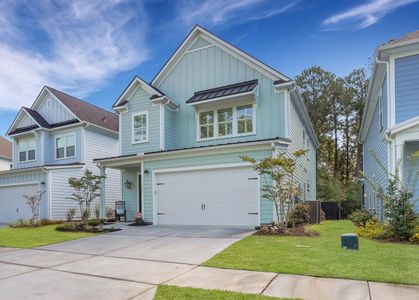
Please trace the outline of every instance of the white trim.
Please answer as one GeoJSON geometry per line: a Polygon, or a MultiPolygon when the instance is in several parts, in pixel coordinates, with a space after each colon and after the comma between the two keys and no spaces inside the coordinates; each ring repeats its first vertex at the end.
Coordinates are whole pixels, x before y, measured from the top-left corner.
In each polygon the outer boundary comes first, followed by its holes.
{"type": "Polygon", "coordinates": [[[40,182],[38,181],[31,181],[29,182],[14,183],[6,184],[0,184],[0,188],[5,187],[23,186],[30,185],[40,185],[40,182]]]}
{"type": "MultiPolygon", "coordinates": [[[[9,135],[9,132],[12,131],[12,130],[18,121],[20,121],[21,116],[22,118],[22,113],[23,111],[26,115],[28,117],[37,125],[41,128],[43,128],[26,110],[24,107],[22,107],[16,116],[12,123],[7,132],[7,135],[9,135]]],[[[36,129],[40,129],[38,128],[35,128],[32,130],[36,129]]],[[[31,126],[30,124],[29,126],[31,126]]]]}
{"type": "Polygon", "coordinates": [[[408,129],[417,125],[419,125],[419,116],[412,118],[398,124],[392,128],[390,130],[390,134],[393,135],[398,133],[404,130],[408,129]]]}
{"type": "Polygon", "coordinates": [[[50,220],[51,218],[52,220],[52,184],[51,179],[52,175],[51,173],[53,172],[48,172],[48,208],[49,212],[48,212],[50,220]]]}
{"type": "Polygon", "coordinates": [[[215,140],[230,138],[240,137],[244,136],[257,135],[256,128],[256,103],[251,103],[249,104],[236,104],[236,105],[224,108],[210,109],[206,109],[198,110],[197,114],[196,123],[196,134],[197,132],[196,141],[201,142],[215,140]],[[250,132],[239,134],[238,129],[237,108],[243,106],[247,106],[251,105],[253,110],[252,121],[252,132],[250,132]],[[218,136],[218,111],[221,110],[228,109],[231,108],[233,116],[232,125],[232,134],[224,136],[218,136]],[[208,112],[213,112],[214,116],[213,117],[214,121],[213,126],[214,126],[213,130],[214,136],[209,138],[200,138],[200,114],[208,112]]]}
{"type": "Polygon", "coordinates": [[[31,109],[35,109],[34,108],[40,98],[39,98],[45,89],[49,94],[63,106],[66,111],[75,117],[75,119],[79,120],[79,122],[82,122],[82,120],[73,112],[59,99],[45,86],[41,92],[38,97],[33,104],[31,108],[31,109]]]}
{"type": "Polygon", "coordinates": [[[21,151],[20,150],[20,145],[22,141],[18,141],[17,144],[18,151],[17,160],[19,164],[33,162],[37,161],[38,156],[37,141],[36,137],[35,136],[33,137],[25,137],[21,139],[24,140],[29,140],[33,139],[35,144],[35,145],[34,149],[30,149],[35,151],[35,158],[31,160],[30,161],[28,156],[29,152],[29,147],[25,152],[26,154],[26,160],[22,161],[20,159],[20,153],[25,151],[21,151]]]}
{"type": "Polygon", "coordinates": [[[289,138],[290,134],[290,123],[289,125],[290,119],[290,95],[286,90],[284,93],[284,104],[285,128],[285,137],[289,138]]]}
{"type": "Polygon", "coordinates": [[[79,164],[77,165],[62,165],[52,166],[54,165],[46,166],[43,168],[46,170],[53,170],[60,169],[77,168],[84,168],[85,166],[85,164],[79,164]]]}
{"type": "Polygon", "coordinates": [[[86,136],[85,132],[86,128],[84,127],[82,127],[81,130],[81,154],[80,161],[81,163],[85,163],[86,151],[87,146],[86,141],[86,136]]]}
{"type": "MultiPolygon", "coordinates": [[[[152,189],[153,195],[152,199],[153,205],[153,224],[158,224],[157,219],[158,221],[157,212],[158,212],[156,192],[157,192],[156,179],[157,174],[171,173],[182,172],[203,170],[226,169],[252,167],[251,163],[245,162],[238,162],[236,163],[212,164],[203,165],[199,165],[184,167],[178,167],[162,169],[156,169],[152,171],[152,189]]],[[[260,184],[261,179],[260,174],[257,174],[258,178],[257,183],[257,197],[256,201],[257,205],[259,220],[258,225],[262,224],[261,223],[261,219],[262,215],[261,210],[261,203],[262,197],[261,193],[260,184]]]]}
{"type": "Polygon", "coordinates": [[[144,219],[144,204],[145,206],[144,199],[144,162],[141,162],[141,204],[143,216],[144,219]]]}
{"type": "Polygon", "coordinates": [[[282,79],[288,81],[290,79],[267,65],[252,57],[238,48],[224,41],[198,25],[196,25],[175,52],[165,64],[155,77],[151,84],[158,87],[163,82],[165,78],[173,69],[182,58],[190,44],[198,37],[200,37],[217,46],[229,54],[235,57],[242,62],[252,67],[272,80],[282,79]]]}
{"type": "Polygon", "coordinates": [[[131,94],[133,94],[131,90],[136,84],[140,84],[139,85],[135,90],[139,87],[143,88],[146,92],[152,95],[156,94],[160,96],[162,95],[159,91],[143,80],[137,76],[134,77],[134,78],[128,86],[124,91],[118,98],[114,105],[112,106],[114,107],[118,106],[121,101],[129,94],[128,99],[131,94]]]}
{"type": "Polygon", "coordinates": [[[196,106],[202,104],[213,102],[220,101],[228,99],[235,98],[243,96],[251,95],[255,95],[255,91],[257,87],[256,87],[251,91],[242,93],[226,96],[219,97],[210,99],[208,100],[200,101],[189,103],[187,103],[187,106],[196,106]]]}
{"type": "Polygon", "coordinates": [[[169,159],[175,157],[181,157],[202,156],[209,152],[212,154],[231,153],[235,148],[238,151],[248,151],[268,149],[275,143],[288,146],[292,142],[284,141],[278,139],[278,140],[257,141],[253,142],[210,146],[203,148],[199,148],[185,149],[177,151],[170,151],[147,154],[139,153],[134,156],[110,158],[101,160],[95,162],[106,167],[113,167],[117,168],[138,163],[140,161],[149,161],[165,159],[169,159]]]}
{"type": "Polygon", "coordinates": [[[139,182],[139,175],[142,173],[137,171],[136,172],[136,188],[137,186],[136,191],[136,212],[139,212],[139,185],[140,187],[139,182]]]}
{"type": "Polygon", "coordinates": [[[148,143],[149,141],[149,118],[148,109],[147,111],[133,112],[131,115],[131,144],[139,144],[148,143]],[[146,116],[146,139],[142,141],[135,141],[134,134],[134,118],[137,116],[141,116],[144,115],[146,116]]]}
{"type": "MultiPolygon", "coordinates": [[[[214,47],[216,46],[212,44],[211,45],[207,45],[202,47],[190,50],[186,50],[185,53],[187,54],[202,50],[207,48],[214,47]]],[[[192,46],[194,42],[190,45],[192,46]]],[[[195,42],[197,39],[196,37],[195,42]]]]}
{"type": "Polygon", "coordinates": [[[118,119],[119,125],[118,135],[119,151],[118,150],[120,156],[122,153],[122,114],[126,112],[120,112],[118,119]]]}
{"type": "Polygon", "coordinates": [[[54,135],[54,159],[57,160],[62,160],[76,158],[77,156],[77,136],[76,132],[72,132],[70,133],[65,133],[57,135],[54,135]],[[73,156],[67,156],[67,137],[71,137],[69,136],[74,136],[74,141],[75,141],[74,145],[75,149],[74,154],[73,156]],[[65,138],[64,155],[64,157],[60,158],[57,157],[57,139],[59,139],[60,138],[65,138]]]}
{"type": "Polygon", "coordinates": [[[390,108],[390,118],[388,121],[388,127],[392,127],[396,124],[396,120],[395,99],[395,62],[394,57],[390,57],[389,69],[390,73],[388,77],[390,77],[389,80],[390,85],[389,88],[389,92],[387,96],[389,102],[390,108]]]}
{"type": "Polygon", "coordinates": [[[159,122],[160,130],[160,150],[162,150],[162,152],[165,148],[165,108],[161,102],[159,109],[159,113],[160,123],[159,122]]]}

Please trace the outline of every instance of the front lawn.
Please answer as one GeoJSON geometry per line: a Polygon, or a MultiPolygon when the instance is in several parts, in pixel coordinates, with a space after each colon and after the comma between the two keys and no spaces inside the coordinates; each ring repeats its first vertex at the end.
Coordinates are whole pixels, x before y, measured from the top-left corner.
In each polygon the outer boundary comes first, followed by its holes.
{"type": "Polygon", "coordinates": [[[350,221],[328,221],[321,225],[314,225],[313,229],[320,231],[320,237],[292,237],[260,236],[252,235],[234,244],[204,263],[205,266],[223,268],[306,275],[364,280],[408,284],[419,284],[419,246],[395,243],[381,242],[360,238],[360,251],[340,249],[340,234],[354,232],[355,228],[350,221]]]}
{"type": "Polygon", "coordinates": [[[169,299],[174,300],[186,300],[190,299],[193,300],[197,299],[208,300],[264,300],[285,299],[283,298],[267,297],[267,296],[248,294],[244,294],[233,292],[222,291],[216,290],[209,290],[193,288],[184,288],[172,286],[159,286],[156,294],[154,300],[165,300],[169,299]]]}
{"type": "Polygon", "coordinates": [[[0,228],[0,247],[32,248],[76,239],[93,236],[94,234],[90,233],[78,232],[61,232],[54,230],[58,225],[47,225],[49,226],[30,227],[16,228],[12,228],[8,227],[0,228]]]}

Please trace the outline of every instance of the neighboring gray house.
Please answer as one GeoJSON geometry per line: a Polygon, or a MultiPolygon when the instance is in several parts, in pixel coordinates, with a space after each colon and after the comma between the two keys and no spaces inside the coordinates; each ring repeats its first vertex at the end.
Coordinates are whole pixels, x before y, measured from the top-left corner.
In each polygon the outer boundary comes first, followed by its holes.
{"type": "Polygon", "coordinates": [[[12,143],[4,137],[0,136],[0,171],[4,170],[8,170],[11,168],[12,162],[12,143]]]}
{"type": "MultiPolygon", "coordinates": [[[[367,99],[364,111],[360,134],[360,141],[364,147],[364,172],[369,181],[375,182],[386,188],[388,178],[386,173],[372,156],[372,152],[376,153],[379,161],[394,175],[396,171],[396,166],[400,163],[400,176],[407,181],[410,171],[419,172],[419,163],[411,171],[409,165],[409,155],[419,150],[419,31],[415,31],[397,40],[393,40],[388,43],[377,48],[375,54],[375,60],[369,86],[367,99]]],[[[366,180],[364,184],[363,203],[364,207],[377,213],[380,219],[384,218],[382,201],[377,197],[377,193],[366,180]]],[[[417,200],[419,192],[415,192],[416,211],[419,211],[419,206],[417,200]]]]}
{"type": "MultiPolygon", "coordinates": [[[[66,211],[71,207],[77,207],[77,202],[67,198],[73,191],[68,184],[68,177],[80,177],[87,168],[98,174],[99,170],[93,160],[94,158],[109,155],[115,155],[119,154],[118,131],[119,124],[117,115],[73,97],[50,87],[44,87],[33,104],[31,108],[22,107],[7,132],[12,141],[13,147],[13,169],[0,172],[0,222],[6,222],[31,218],[31,212],[22,195],[32,195],[39,191],[44,192],[41,204],[41,218],[64,219],[66,211]]],[[[107,174],[110,183],[106,189],[106,203],[113,207],[114,203],[120,196],[120,172],[115,170],[110,170],[107,174]]]]}
{"type": "MultiPolygon", "coordinates": [[[[136,76],[113,105],[120,116],[119,138],[121,147],[120,155],[96,160],[105,170],[116,169],[122,171],[122,198],[126,203],[129,219],[133,219],[137,211],[142,212],[146,221],[158,224],[239,225],[253,226],[271,222],[276,219],[272,201],[263,198],[261,188],[264,182],[251,166],[240,159],[243,154],[258,159],[271,156],[280,150],[289,152],[299,149],[308,149],[308,153],[298,162],[296,179],[300,186],[302,200],[316,200],[316,150],[318,142],[303,101],[293,80],[209,32],[200,26],[196,26],[149,84],[136,76]]],[[[113,183],[105,179],[105,187],[113,183]]]]}

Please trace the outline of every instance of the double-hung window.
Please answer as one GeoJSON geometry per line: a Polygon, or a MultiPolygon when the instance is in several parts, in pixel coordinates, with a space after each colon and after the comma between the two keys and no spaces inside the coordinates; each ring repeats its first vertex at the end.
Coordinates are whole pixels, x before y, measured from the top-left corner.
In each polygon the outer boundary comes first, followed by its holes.
{"type": "Polygon", "coordinates": [[[69,135],[68,135],[56,137],[55,141],[56,151],[56,159],[62,159],[75,157],[76,155],[75,150],[76,152],[76,136],[75,134],[71,134],[69,135]]]}
{"type": "Polygon", "coordinates": [[[25,139],[19,140],[18,150],[19,154],[19,162],[23,162],[34,161],[36,157],[36,143],[34,138],[27,138],[29,139],[25,139]]]}
{"type": "Polygon", "coordinates": [[[230,107],[216,110],[203,112],[199,113],[198,124],[198,139],[202,140],[216,138],[222,138],[236,136],[253,134],[255,133],[254,122],[254,106],[251,104],[240,106],[230,107]]]}
{"type": "Polygon", "coordinates": [[[200,130],[200,137],[201,139],[205,139],[214,137],[214,113],[215,112],[211,111],[209,112],[201,113],[199,118],[200,130]]]}
{"type": "Polygon", "coordinates": [[[218,136],[221,137],[232,135],[233,131],[233,110],[232,108],[228,108],[226,109],[218,110],[218,116],[217,114],[218,120],[217,118],[218,124],[218,136]]]}
{"type": "Polygon", "coordinates": [[[148,112],[139,112],[141,113],[137,113],[133,114],[132,123],[132,142],[133,144],[138,143],[143,143],[148,142],[148,112]]]}
{"type": "Polygon", "coordinates": [[[245,134],[252,133],[253,131],[253,105],[248,105],[244,106],[241,106],[237,107],[237,132],[240,136],[240,134],[245,134]]]}

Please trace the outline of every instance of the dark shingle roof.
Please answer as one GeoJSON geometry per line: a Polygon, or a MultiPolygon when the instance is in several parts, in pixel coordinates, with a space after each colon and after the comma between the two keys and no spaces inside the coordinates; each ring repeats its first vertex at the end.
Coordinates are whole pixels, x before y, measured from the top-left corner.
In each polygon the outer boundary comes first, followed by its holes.
{"type": "Polygon", "coordinates": [[[50,87],[47,87],[49,91],[50,91],[69,109],[82,121],[85,121],[105,128],[114,131],[118,131],[119,123],[117,114],[110,112],[67,94],[50,87]]]}
{"type": "Polygon", "coordinates": [[[419,30],[416,30],[416,31],[409,33],[398,39],[394,39],[389,41],[389,44],[396,44],[404,42],[407,42],[411,40],[419,39],[419,30]]]}
{"type": "Polygon", "coordinates": [[[252,80],[233,84],[219,87],[205,90],[196,92],[194,94],[191,98],[186,101],[186,103],[194,103],[212,99],[234,95],[245,93],[251,91],[255,89],[258,83],[257,79],[252,80]]]}
{"type": "Polygon", "coordinates": [[[24,110],[37,122],[40,126],[45,128],[49,128],[50,124],[36,111],[26,107],[23,107],[24,110]]]}
{"type": "Polygon", "coordinates": [[[1,136],[0,137],[0,157],[11,159],[12,159],[12,143],[8,140],[1,136]]]}

